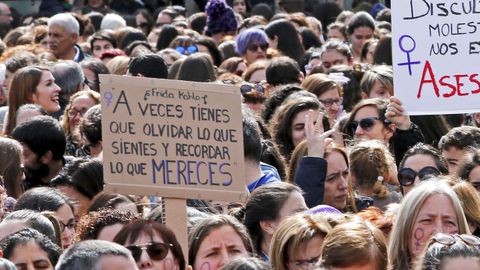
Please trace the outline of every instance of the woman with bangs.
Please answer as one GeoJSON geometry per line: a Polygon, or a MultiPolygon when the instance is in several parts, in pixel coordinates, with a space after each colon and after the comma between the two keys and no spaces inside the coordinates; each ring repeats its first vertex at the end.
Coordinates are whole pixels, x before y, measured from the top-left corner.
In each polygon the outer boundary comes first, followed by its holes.
{"type": "Polygon", "coordinates": [[[289,217],[282,221],[273,236],[270,251],[270,256],[272,268],[276,270],[287,270],[314,269],[321,256],[322,248],[322,244],[325,238],[335,225],[345,222],[345,218],[343,215],[333,214],[311,215],[313,214],[300,214],[289,217]]]}
{"type": "Polygon", "coordinates": [[[164,225],[154,221],[140,220],[136,220],[125,226],[118,232],[113,241],[124,246],[131,251],[133,257],[139,269],[168,270],[185,270],[186,264],[181,247],[174,233],[164,225]]]}
{"type": "Polygon", "coordinates": [[[321,104],[323,105],[328,113],[329,118],[330,122],[330,127],[334,125],[337,119],[339,119],[344,114],[342,103],[343,103],[342,94],[343,91],[341,85],[334,81],[324,74],[316,73],[318,74],[312,74],[305,78],[302,83],[302,87],[316,95],[321,104]]]}
{"type": "Polygon", "coordinates": [[[432,236],[438,233],[455,234],[470,234],[467,222],[461,202],[453,190],[444,182],[435,177],[431,180],[423,182],[408,193],[402,200],[390,238],[388,254],[390,266],[392,270],[402,270],[413,269],[419,260],[424,249],[427,243],[432,236]]]}
{"type": "MultiPolygon", "coordinates": [[[[230,261],[239,258],[247,258],[255,254],[252,242],[245,227],[238,220],[231,216],[227,215],[213,215],[204,219],[193,227],[189,235],[189,250],[188,254],[189,258],[189,263],[188,270],[215,270],[219,269],[230,261]]],[[[183,270],[183,268],[177,270],[183,270]]]]}
{"type": "Polygon", "coordinates": [[[387,99],[394,95],[393,82],[393,69],[389,66],[383,65],[373,66],[373,67],[365,72],[360,83],[361,94],[363,99],[374,98],[382,98],[387,99]]]}
{"type": "Polygon", "coordinates": [[[93,57],[98,58],[103,53],[108,50],[117,48],[117,41],[116,41],[114,33],[110,30],[100,30],[92,35],[89,39],[90,47],[92,54],[93,57]]]}
{"type": "Polygon", "coordinates": [[[262,60],[266,58],[267,50],[269,46],[268,42],[268,38],[264,31],[258,28],[252,28],[247,30],[240,33],[236,38],[236,51],[244,60],[247,66],[248,66],[258,60],[262,60]]]}

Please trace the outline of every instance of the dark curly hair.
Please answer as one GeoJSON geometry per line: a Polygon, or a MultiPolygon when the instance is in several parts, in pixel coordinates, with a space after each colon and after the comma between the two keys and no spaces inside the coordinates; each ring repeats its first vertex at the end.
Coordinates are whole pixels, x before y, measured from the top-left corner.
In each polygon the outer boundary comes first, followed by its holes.
{"type": "Polygon", "coordinates": [[[55,244],[46,236],[42,234],[36,230],[30,228],[26,228],[19,231],[4,238],[0,243],[0,247],[3,252],[3,257],[10,260],[13,255],[15,248],[19,245],[25,245],[29,242],[32,241],[39,245],[42,250],[46,252],[50,261],[52,265],[56,265],[60,255],[60,247],[55,244]]]}
{"type": "Polygon", "coordinates": [[[74,241],[77,242],[85,240],[90,240],[97,239],[99,234],[102,229],[108,226],[121,223],[125,225],[135,220],[140,219],[140,216],[129,211],[124,211],[112,209],[104,208],[100,210],[92,212],[86,215],[82,216],[77,224],[75,238],[74,236],[74,241]]]}

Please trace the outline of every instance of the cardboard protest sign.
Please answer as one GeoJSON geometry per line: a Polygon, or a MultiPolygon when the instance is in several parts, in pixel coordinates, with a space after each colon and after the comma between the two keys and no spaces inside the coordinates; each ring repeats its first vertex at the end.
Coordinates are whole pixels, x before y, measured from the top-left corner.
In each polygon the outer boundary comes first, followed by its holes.
{"type": "Polygon", "coordinates": [[[480,70],[477,65],[480,58],[480,2],[473,0],[452,1],[446,0],[398,0],[392,2],[392,20],[393,34],[392,41],[395,95],[402,100],[407,111],[411,114],[441,114],[475,112],[480,111],[480,70]]]}
{"type": "Polygon", "coordinates": [[[218,84],[163,80],[147,78],[107,75],[102,75],[100,79],[102,100],[102,125],[104,172],[108,190],[125,194],[153,195],[174,198],[208,199],[230,201],[241,201],[246,195],[243,164],[243,141],[241,103],[241,95],[238,87],[218,84]]]}

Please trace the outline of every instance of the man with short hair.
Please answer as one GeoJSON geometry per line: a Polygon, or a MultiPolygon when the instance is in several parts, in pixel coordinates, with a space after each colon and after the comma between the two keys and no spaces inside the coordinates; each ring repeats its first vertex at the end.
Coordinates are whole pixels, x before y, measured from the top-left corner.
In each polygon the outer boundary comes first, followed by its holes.
{"type": "Polygon", "coordinates": [[[86,240],[77,243],[65,250],[60,257],[55,269],[56,270],[84,270],[88,269],[97,270],[139,270],[132,256],[130,251],[126,248],[116,243],[100,240],[86,240]]]}
{"type": "Polygon", "coordinates": [[[249,192],[253,192],[253,190],[263,185],[280,180],[277,170],[272,166],[265,163],[261,163],[262,147],[261,139],[258,125],[250,110],[246,107],[244,107],[242,112],[243,116],[242,124],[243,128],[244,156],[244,161],[245,183],[249,192]]]}
{"type": "Polygon", "coordinates": [[[267,83],[273,87],[270,92],[280,89],[284,86],[289,85],[300,85],[304,77],[304,76],[299,67],[297,62],[291,58],[287,56],[275,57],[277,58],[272,59],[266,70],[266,79],[267,83]]]}
{"type": "Polygon", "coordinates": [[[69,60],[73,60],[76,62],[80,62],[86,57],[80,47],[76,44],[78,40],[79,36],[79,24],[75,18],[71,15],[67,13],[61,13],[51,17],[48,22],[48,45],[49,49],[58,59],[69,60]]]}
{"type": "Polygon", "coordinates": [[[457,175],[460,165],[464,161],[465,156],[468,152],[472,152],[480,147],[480,128],[469,126],[461,126],[452,129],[440,139],[438,147],[441,151],[442,155],[446,160],[448,165],[449,175],[457,175]]]}
{"type": "Polygon", "coordinates": [[[71,158],[67,160],[63,157],[66,146],[66,139],[62,128],[57,120],[49,116],[37,116],[23,123],[22,123],[13,130],[12,137],[19,142],[20,142],[23,148],[23,161],[26,177],[24,183],[25,189],[42,186],[48,186],[51,179],[56,176],[67,162],[71,161],[71,158]]]}
{"type": "Polygon", "coordinates": [[[131,59],[129,63],[128,75],[142,77],[155,78],[166,79],[168,75],[168,70],[167,66],[165,62],[161,56],[157,54],[144,54],[131,59]]]}
{"type": "Polygon", "coordinates": [[[56,118],[58,118],[62,115],[65,108],[68,103],[71,96],[75,93],[84,89],[84,85],[85,78],[82,67],[77,63],[71,60],[66,60],[64,61],[60,61],[54,64],[51,70],[55,80],[55,82],[61,89],[59,100],[61,110],[53,116],[56,118]]]}
{"type": "Polygon", "coordinates": [[[10,9],[8,5],[3,2],[0,2],[0,38],[3,38],[9,32],[11,28],[11,24],[13,20],[12,14],[10,9]]]}

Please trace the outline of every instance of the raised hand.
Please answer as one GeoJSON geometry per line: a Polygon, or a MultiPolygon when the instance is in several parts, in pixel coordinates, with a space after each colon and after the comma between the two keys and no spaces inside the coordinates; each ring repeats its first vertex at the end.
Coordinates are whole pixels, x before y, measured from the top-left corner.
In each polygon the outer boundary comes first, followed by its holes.
{"type": "Polygon", "coordinates": [[[325,151],[329,144],[334,140],[328,137],[336,131],[334,130],[330,130],[324,133],[323,120],[322,122],[324,114],[321,111],[318,115],[315,123],[314,120],[314,110],[310,110],[305,116],[305,128],[306,138],[308,146],[308,156],[319,157],[323,158],[325,151]]]}

